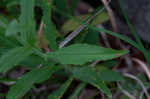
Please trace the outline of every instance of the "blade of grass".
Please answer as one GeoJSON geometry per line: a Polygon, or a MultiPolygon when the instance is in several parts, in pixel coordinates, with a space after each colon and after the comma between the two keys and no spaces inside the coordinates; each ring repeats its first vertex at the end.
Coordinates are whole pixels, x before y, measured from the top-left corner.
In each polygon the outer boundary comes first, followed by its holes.
{"type": "Polygon", "coordinates": [[[133,34],[133,35],[138,43],[141,47],[144,47],[141,41],[136,32],[136,31],[133,26],[129,20],[128,16],[123,5],[123,4],[122,0],[120,0],[119,4],[120,3],[121,10],[124,17],[130,29],[133,34]]]}
{"type": "Polygon", "coordinates": [[[137,33],[134,27],[129,20],[128,16],[124,7],[123,2],[124,1],[120,0],[119,4],[120,2],[120,8],[121,6],[122,13],[130,29],[137,42],[141,48],[141,50],[143,53],[150,67],[150,53],[145,49],[143,44],[142,43],[142,42],[137,34],[137,33]]]}
{"type": "Polygon", "coordinates": [[[20,24],[21,30],[20,29],[21,34],[21,38],[20,38],[22,43],[25,45],[29,45],[34,46],[34,45],[36,41],[36,37],[35,32],[36,26],[34,18],[34,14],[35,0],[20,0],[21,11],[21,15],[19,19],[20,20],[20,24]]]}

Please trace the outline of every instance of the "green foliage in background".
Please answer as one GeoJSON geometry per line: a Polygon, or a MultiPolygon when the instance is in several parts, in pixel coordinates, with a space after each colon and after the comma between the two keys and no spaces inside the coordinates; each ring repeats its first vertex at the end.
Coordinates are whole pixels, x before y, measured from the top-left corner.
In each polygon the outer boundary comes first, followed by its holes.
{"type": "MultiPolygon", "coordinates": [[[[114,65],[115,67],[115,59],[128,53],[130,51],[124,50],[118,50],[110,48],[105,48],[99,45],[99,32],[105,32],[121,39],[137,48],[143,52],[148,62],[150,61],[149,54],[147,50],[143,46],[136,33],[134,34],[138,43],[120,34],[115,33],[111,31],[96,27],[96,25],[101,24],[109,20],[108,14],[105,11],[99,14],[91,23],[87,24],[85,29],[71,42],[67,46],[62,48],[58,48],[59,42],[63,41],[66,36],[80,26],[84,24],[86,19],[93,15],[93,13],[76,17],[74,15],[75,10],[79,0],[73,0],[72,6],[68,6],[67,0],[56,0],[49,2],[49,0],[2,0],[2,3],[0,3],[0,7],[4,8],[9,11],[3,15],[0,15],[0,73],[8,74],[17,67],[23,66],[29,70],[19,79],[13,81],[16,83],[12,85],[6,96],[6,99],[17,99],[25,97],[28,92],[35,87],[34,84],[43,84],[51,80],[54,74],[59,75],[58,71],[62,71],[62,74],[66,74],[67,80],[62,83],[59,89],[51,93],[46,94],[48,99],[61,99],[71,84],[74,80],[78,80],[82,82],[77,90],[72,94],[71,99],[76,99],[80,93],[82,89],[86,87],[86,84],[89,84],[97,88],[101,92],[106,94],[110,98],[112,98],[112,95],[108,85],[113,82],[117,82],[123,80],[123,77],[118,73],[111,70],[114,65]],[[40,26],[41,21],[44,24],[43,29],[43,34],[42,39],[45,44],[51,49],[51,52],[47,52],[40,46],[38,36],[38,31],[40,26]],[[104,61],[104,64],[99,64],[94,67],[88,65],[96,61],[104,61]],[[58,26],[57,21],[65,23],[60,27],[58,26]],[[36,8],[39,8],[41,12],[36,13],[36,8]],[[41,20],[39,20],[34,16],[39,16],[41,20]],[[9,10],[13,8],[15,10],[9,10]],[[61,17],[58,19],[56,18],[61,17]]],[[[4,82],[3,78],[0,82],[4,82]]],[[[54,79],[57,81],[57,78],[54,79]]],[[[97,12],[97,10],[94,11],[97,12]]]]}

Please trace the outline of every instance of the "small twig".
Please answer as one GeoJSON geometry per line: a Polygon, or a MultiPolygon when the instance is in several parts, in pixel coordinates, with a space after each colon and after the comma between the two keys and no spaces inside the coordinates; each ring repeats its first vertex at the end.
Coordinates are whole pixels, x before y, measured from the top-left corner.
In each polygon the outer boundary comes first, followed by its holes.
{"type": "Polygon", "coordinates": [[[46,85],[42,86],[40,88],[33,90],[38,94],[41,92],[46,90],[48,88],[45,86],[46,85]]]}
{"type": "Polygon", "coordinates": [[[99,63],[99,59],[98,61],[94,61],[93,64],[92,62],[90,66],[92,67],[96,67],[94,66],[99,63]]]}
{"type": "MultiPolygon", "coordinates": [[[[133,65],[129,54],[128,54],[124,56],[125,62],[130,69],[132,66],[133,65]]],[[[122,45],[120,40],[119,40],[121,45],[120,46],[122,49],[127,50],[127,46],[126,48],[123,44],[122,45]]]]}
{"type": "Polygon", "coordinates": [[[120,92],[116,92],[113,96],[112,99],[117,99],[120,95],[121,93],[120,92]]]}
{"type": "Polygon", "coordinates": [[[119,83],[117,83],[117,85],[125,95],[126,95],[130,98],[132,99],[136,99],[136,97],[132,95],[127,91],[123,89],[119,83]]]}
{"type": "MultiPolygon", "coordinates": [[[[101,35],[103,40],[104,40],[104,43],[107,48],[110,48],[111,46],[105,33],[101,31],[100,34],[101,35]]],[[[101,25],[98,25],[98,27],[103,28],[105,28],[101,25]]]]}
{"type": "MultiPolygon", "coordinates": [[[[106,0],[102,0],[103,3],[107,11],[112,25],[113,29],[114,32],[118,32],[118,29],[115,16],[112,9],[109,7],[109,2],[106,0]]],[[[130,69],[131,65],[132,67],[132,63],[129,57],[129,55],[126,55],[125,58],[126,63],[130,69]]],[[[122,45],[124,44],[121,43],[121,41],[118,37],[117,39],[117,42],[120,47],[120,48],[125,49],[126,49],[126,47],[122,45]]]]}
{"type": "Polygon", "coordinates": [[[101,93],[101,99],[105,99],[105,97],[104,93],[101,93]]]}
{"type": "Polygon", "coordinates": [[[43,34],[43,29],[44,25],[43,21],[41,21],[39,30],[38,31],[38,39],[42,40],[41,39],[43,34]]]}
{"type": "Polygon", "coordinates": [[[99,91],[93,90],[84,89],[80,95],[78,99],[85,99],[87,96],[87,98],[92,97],[90,98],[94,97],[99,94],[99,91]]]}
{"type": "Polygon", "coordinates": [[[132,79],[136,80],[141,86],[142,87],[145,94],[147,98],[148,99],[150,99],[150,97],[147,91],[147,90],[141,80],[136,77],[136,76],[126,73],[123,74],[123,75],[132,79]]]}
{"type": "Polygon", "coordinates": [[[72,32],[70,35],[66,37],[64,41],[63,41],[59,44],[59,48],[61,48],[65,46],[67,44],[79,34],[86,26],[88,24],[99,14],[105,9],[103,8],[100,10],[88,19],[85,23],[85,24],[82,25],[72,32]]]}
{"type": "MultiPolygon", "coordinates": [[[[140,96],[139,99],[143,99],[144,91],[142,91],[140,96]]],[[[146,88],[147,91],[149,88],[146,88]]]]}
{"type": "Polygon", "coordinates": [[[133,57],[133,61],[137,62],[139,65],[140,67],[141,65],[141,67],[145,72],[149,80],[150,80],[150,71],[147,65],[142,61],[138,59],[134,58],[133,57]]]}
{"type": "Polygon", "coordinates": [[[114,14],[112,10],[109,6],[109,2],[106,0],[102,0],[102,2],[104,5],[104,6],[106,9],[110,18],[110,22],[111,21],[114,32],[118,32],[117,26],[114,14]]]}
{"type": "MultiPolygon", "coordinates": [[[[40,46],[47,52],[51,52],[51,51],[50,47],[49,49],[47,45],[43,43],[42,39],[43,35],[43,31],[44,25],[43,21],[41,19],[40,27],[38,33],[38,39],[40,43],[40,46]]],[[[52,0],[48,0],[49,4],[51,1],[52,0]]]]}
{"type": "Polygon", "coordinates": [[[36,99],[36,96],[33,96],[32,99],[36,99]]]}
{"type": "Polygon", "coordinates": [[[41,21],[39,30],[38,31],[38,39],[40,43],[40,46],[45,50],[47,51],[45,52],[51,52],[51,50],[50,47],[49,49],[47,45],[43,43],[42,39],[43,35],[43,31],[44,25],[43,21],[41,21]]]}

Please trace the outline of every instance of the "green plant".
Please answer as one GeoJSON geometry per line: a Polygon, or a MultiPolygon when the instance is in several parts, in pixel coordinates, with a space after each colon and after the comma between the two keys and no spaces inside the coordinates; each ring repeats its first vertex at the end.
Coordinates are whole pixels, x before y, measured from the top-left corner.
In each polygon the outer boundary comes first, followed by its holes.
{"type": "MultiPolygon", "coordinates": [[[[36,87],[33,85],[44,83],[50,81],[53,75],[62,75],[58,73],[61,71],[64,77],[68,79],[58,90],[52,93],[46,94],[48,99],[60,99],[71,84],[75,80],[79,80],[83,82],[79,87],[79,88],[71,97],[71,99],[75,99],[79,94],[82,89],[87,85],[85,84],[90,84],[97,88],[102,92],[106,94],[110,98],[112,97],[111,93],[108,87],[108,83],[114,81],[119,81],[123,79],[121,75],[109,69],[104,66],[104,68],[91,67],[90,64],[95,61],[103,61],[112,60],[128,53],[128,50],[116,50],[109,48],[105,48],[97,44],[98,38],[91,43],[89,39],[87,34],[92,30],[93,34],[90,34],[90,36],[97,37],[97,31],[102,31],[112,35],[121,39],[132,45],[142,51],[147,59],[148,63],[150,63],[149,55],[147,51],[143,46],[136,33],[134,31],[134,35],[138,43],[135,42],[122,35],[104,29],[98,28],[94,25],[98,24],[97,20],[102,23],[107,20],[108,20],[108,16],[106,12],[100,13],[92,22],[86,23],[87,20],[101,9],[101,7],[97,9],[94,13],[84,16],[80,16],[80,18],[77,18],[71,15],[73,14],[78,1],[74,0],[73,6],[70,12],[66,6],[63,10],[61,7],[67,4],[62,0],[55,0],[50,2],[47,0],[11,0],[13,1],[6,0],[3,5],[7,5],[8,9],[16,5],[20,5],[21,15],[17,14],[11,18],[6,18],[2,15],[0,21],[0,41],[1,43],[0,48],[1,52],[0,63],[0,73],[7,74],[11,70],[18,66],[23,66],[29,70],[29,72],[25,73],[19,80],[14,80],[15,84],[13,84],[5,98],[10,99],[18,99],[24,96],[30,89],[36,87]],[[87,27],[80,32],[84,34],[82,36],[81,34],[72,42],[67,46],[59,49],[59,42],[63,41],[66,35],[83,24],[87,27]],[[52,19],[52,12],[59,16],[61,14],[67,22],[61,27],[62,31],[66,33],[63,34],[59,33],[60,32],[56,27],[52,19]],[[38,15],[35,12],[35,6],[41,9],[43,13],[41,17],[39,16],[41,21],[41,25],[37,24],[40,22],[34,17],[38,15]],[[44,30],[37,33],[38,28],[42,28],[44,30]],[[13,19],[10,23],[8,19],[13,19]],[[70,24],[74,24],[74,25],[70,27],[70,24]]],[[[130,27],[132,25],[128,22],[130,27]]],[[[6,79],[2,79],[3,82],[6,79]]],[[[127,21],[129,19],[126,17],[127,21]]]]}

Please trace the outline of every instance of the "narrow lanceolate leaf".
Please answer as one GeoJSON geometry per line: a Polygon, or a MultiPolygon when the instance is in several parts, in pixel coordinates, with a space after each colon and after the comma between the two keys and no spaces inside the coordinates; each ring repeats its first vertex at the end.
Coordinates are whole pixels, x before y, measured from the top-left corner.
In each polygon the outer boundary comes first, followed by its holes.
{"type": "Polygon", "coordinates": [[[123,80],[123,77],[117,72],[111,70],[103,67],[101,66],[97,66],[96,71],[97,69],[98,73],[102,80],[106,81],[110,81],[108,82],[113,81],[119,81],[123,80]]]}
{"type": "Polygon", "coordinates": [[[6,30],[6,36],[16,35],[19,31],[20,32],[19,22],[18,24],[17,20],[13,20],[8,26],[6,30]]]}
{"type": "Polygon", "coordinates": [[[62,63],[63,64],[84,64],[84,63],[93,61],[98,60],[109,60],[115,58],[116,58],[129,52],[127,51],[120,50],[116,50],[109,48],[104,48],[99,46],[84,44],[73,44],[75,45],[70,45],[72,46],[62,48],[54,52],[49,53],[45,56],[48,58],[53,58],[57,60],[57,61],[62,63]]]}
{"type": "Polygon", "coordinates": [[[28,44],[33,45],[35,42],[35,37],[36,39],[35,33],[35,29],[36,25],[35,27],[34,12],[35,0],[20,0],[21,10],[20,22],[21,32],[21,37],[22,41],[24,44],[28,44]]]}
{"type": "Polygon", "coordinates": [[[48,79],[49,79],[50,76],[55,72],[61,68],[58,68],[60,67],[47,65],[39,69],[38,68],[31,71],[23,76],[22,78],[17,81],[15,85],[11,87],[10,91],[8,92],[7,99],[18,99],[23,95],[31,88],[32,88],[33,84],[36,83],[40,83],[48,79]]]}
{"type": "Polygon", "coordinates": [[[61,98],[67,89],[70,85],[73,80],[72,76],[71,78],[64,83],[60,88],[61,89],[59,89],[53,93],[47,98],[49,99],[61,99],[61,98]]]}
{"type": "Polygon", "coordinates": [[[43,10],[43,21],[45,25],[44,28],[44,34],[45,34],[47,39],[49,43],[49,45],[52,50],[56,50],[57,48],[56,38],[57,32],[55,24],[52,22],[51,17],[51,4],[48,3],[48,0],[47,1],[46,3],[46,0],[43,4],[43,8],[42,6],[43,10]]]}
{"type": "Polygon", "coordinates": [[[79,79],[84,82],[89,83],[94,86],[98,88],[98,89],[106,94],[111,98],[112,96],[110,91],[107,87],[104,82],[99,76],[95,69],[91,67],[82,67],[80,68],[75,68],[73,72],[75,78],[79,79]]]}
{"type": "Polygon", "coordinates": [[[11,69],[15,66],[22,61],[31,54],[32,54],[32,48],[22,47],[19,47],[15,48],[9,51],[3,55],[2,56],[1,58],[0,56],[0,72],[6,72],[11,69]]]}

